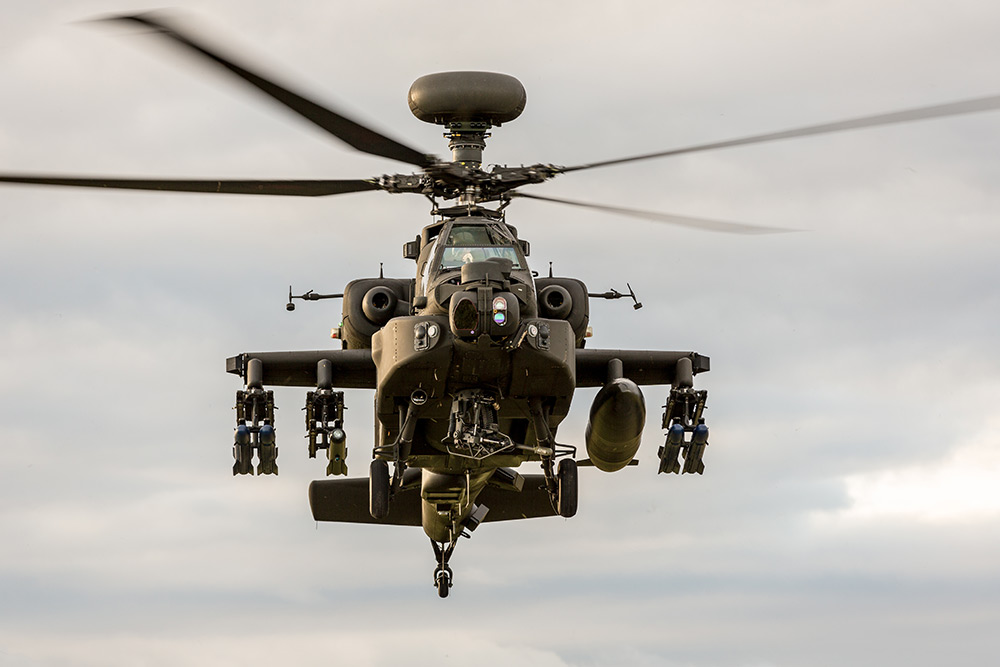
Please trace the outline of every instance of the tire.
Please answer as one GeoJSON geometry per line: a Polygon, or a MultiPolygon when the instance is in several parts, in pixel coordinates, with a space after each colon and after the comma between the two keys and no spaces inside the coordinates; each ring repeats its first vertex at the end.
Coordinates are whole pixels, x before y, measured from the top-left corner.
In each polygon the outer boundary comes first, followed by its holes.
{"type": "Polygon", "coordinates": [[[376,519],[383,519],[389,514],[389,490],[390,484],[387,461],[376,459],[371,462],[369,482],[370,502],[370,515],[376,519]]]}
{"type": "Polygon", "coordinates": [[[578,506],[578,473],[577,462],[572,459],[563,459],[559,464],[557,476],[558,488],[558,506],[557,510],[559,515],[568,518],[575,516],[578,506]]]}
{"type": "Polygon", "coordinates": [[[438,594],[440,598],[447,598],[449,594],[451,585],[451,579],[450,575],[446,570],[438,573],[435,582],[438,594]]]}

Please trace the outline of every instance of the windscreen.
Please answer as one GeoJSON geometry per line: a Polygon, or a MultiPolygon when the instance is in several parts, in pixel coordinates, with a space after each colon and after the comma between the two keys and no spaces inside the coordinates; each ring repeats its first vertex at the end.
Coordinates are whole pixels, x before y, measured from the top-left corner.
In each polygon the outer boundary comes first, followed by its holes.
{"type": "Polygon", "coordinates": [[[516,240],[499,225],[456,225],[451,228],[442,256],[441,269],[459,268],[466,263],[483,261],[493,258],[503,258],[512,261],[514,270],[522,268],[519,255],[515,247],[516,240]]]}

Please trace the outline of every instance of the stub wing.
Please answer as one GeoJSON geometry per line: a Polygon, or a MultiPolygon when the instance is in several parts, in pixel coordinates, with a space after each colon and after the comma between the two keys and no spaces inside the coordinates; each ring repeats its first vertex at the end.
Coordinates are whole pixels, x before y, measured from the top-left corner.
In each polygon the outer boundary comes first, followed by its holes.
{"type": "MultiPolygon", "coordinates": [[[[390,506],[389,514],[384,519],[376,519],[371,515],[369,507],[369,478],[351,478],[316,480],[310,483],[308,492],[310,505],[315,521],[416,526],[422,526],[419,482],[415,487],[405,486],[397,492],[390,506]]],[[[419,471],[411,471],[416,473],[419,481],[419,471]]]]}
{"type": "MultiPolygon", "coordinates": [[[[421,526],[421,494],[419,480],[419,471],[409,470],[407,476],[415,472],[415,478],[404,478],[403,485],[394,497],[388,517],[378,520],[371,516],[369,509],[369,483],[367,478],[349,479],[329,479],[312,481],[309,488],[309,498],[314,520],[319,521],[395,525],[421,526]]],[[[489,508],[484,522],[502,521],[553,516],[557,515],[551,504],[543,475],[525,475],[522,489],[518,491],[511,488],[488,486],[481,491],[476,500],[477,504],[489,508]]]]}
{"type": "Polygon", "coordinates": [[[227,372],[246,377],[247,364],[252,359],[259,359],[262,363],[264,385],[285,386],[315,387],[317,383],[317,364],[323,360],[328,360],[332,363],[333,386],[343,389],[376,389],[376,369],[370,349],[349,349],[347,350],[326,350],[244,353],[227,359],[227,372]]]}
{"type": "Polygon", "coordinates": [[[709,357],[690,351],[621,350],[605,349],[585,349],[576,349],[576,387],[603,387],[608,381],[609,364],[614,358],[622,362],[621,375],[639,385],[674,385],[678,360],[685,358],[690,359],[693,374],[710,371],[709,357]]]}
{"type": "MultiPolygon", "coordinates": [[[[330,360],[333,367],[333,386],[340,388],[377,389],[376,367],[370,349],[350,349],[346,350],[326,350],[244,353],[227,359],[227,372],[245,377],[247,364],[250,359],[260,359],[263,366],[263,385],[312,387],[316,386],[316,370],[318,361],[330,360]]],[[[600,387],[607,383],[609,361],[616,358],[622,362],[622,374],[639,385],[673,385],[678,359],[691,358],[693,374],[707,372],[710,368],[709,357],[689,351],[622,350],[606,349],[576,349],[575,355],[576,387],[600,387]]]]}

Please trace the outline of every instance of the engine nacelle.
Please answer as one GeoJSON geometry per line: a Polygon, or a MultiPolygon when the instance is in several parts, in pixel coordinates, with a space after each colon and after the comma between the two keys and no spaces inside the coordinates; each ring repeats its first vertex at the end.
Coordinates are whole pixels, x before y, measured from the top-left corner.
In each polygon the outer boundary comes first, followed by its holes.
{"type": "Polygon", "coordinates": [[[394,317],[409,315],[414,280],[386,278],[370,278],[351,281],[345,288],[343,300],[343,315],[341,337],[348,349],[371,348],[371,336],[394,317]]]}
{"type": "Polygon", "coordinates": [[[548,319],[563,320],[569,322],[574,332],[577,348],[583,347],[589,321],[589,302],[587,288],[582,281],[572,278],[536,278],[535,283],[538,296],[538,308],[539,316],[548,319]]]}
{"type": "Polygon", "coordinates": [[[372,287],[366,292],[362,302],[362,311],[369,322],[383,327],[395,314],[399,299],[390,288],[383,285],[372,287]]]}
{"type": "Polygon", "coordinates": [[[539,312],[542,317],[549,319],[567,319],[573,311],[573,300],[567,289],[560,285],[554,284],[546,287],[541,290],[538,297],[539,307],[539,312]]]}
{"type": "Polygon", "coordinates": [[[644,399],[639,386],[630,379],[621,377],[609,381],[597,394],[592,405],[585,436],[587,454],[595,466],[604,472],[614,472],[623,468],[631,462],[639,447],[646,414],[644,399]]]}

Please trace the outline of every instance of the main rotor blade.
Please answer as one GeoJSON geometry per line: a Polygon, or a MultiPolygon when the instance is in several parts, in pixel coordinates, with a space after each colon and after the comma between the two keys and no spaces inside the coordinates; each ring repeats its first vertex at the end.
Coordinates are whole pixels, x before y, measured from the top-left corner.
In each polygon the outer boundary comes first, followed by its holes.
{"type": "Polygon", "coordinates": [[[702,218],[684,216],[606,205],[535,195],[515,191],[508,194],[512,197],[518,197],[564,204],[583,208],[594,209],[627,216],[696,229],[726,233],[750,235],[786,233],[800,230],[784,228],[776,228],[702,218]]]}
{"type": "Polygon", "coordinates": [[[992,96],[863,117],[847,120],[804,127],[785,131],[770,133],[635,156],[585,164],[558,169],[563,173],[642,160],[713,150],[723,148],[857,129],[994,110],[1000,109],[1000,95],[992,96]]]}
{"type": "Polygon", "coordinates": [[[382,189],[377,181],[356,179],[352,180],[213,180],[143,179],[87,178],[52,176],[33,176],[17,174],[0,174],[0,182],[59,186],[161,191],[265,195],[306,196],[323,196],[382,189]]]}
{"type": "Polygon", "coordinates": [[[162,15],[147,14],[111,16],[101,20],[113,22],[136,23],[158,32],[174,42],[218,64],[301,116],[315,124],[359,151],[423,167],[427,167],[435,163],[434,158],[403,144],[292,91],[226,58],[163,20],[162,15]]]}

